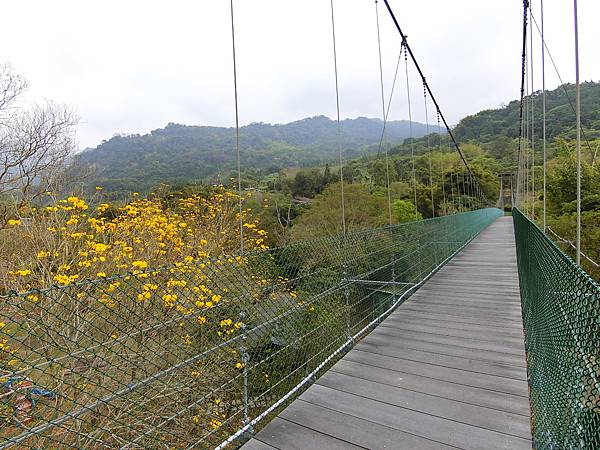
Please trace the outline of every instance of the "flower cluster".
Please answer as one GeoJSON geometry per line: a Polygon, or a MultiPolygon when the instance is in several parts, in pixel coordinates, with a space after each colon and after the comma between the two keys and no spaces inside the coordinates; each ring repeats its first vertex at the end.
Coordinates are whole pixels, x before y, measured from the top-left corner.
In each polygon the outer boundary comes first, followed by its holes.
{"type": "MultiPolygon", "coordinates": [[[[204,264],[215,256],[236,253],[240,247],[238,195],[224,189],[218,189],[209,194],[175,195],[165,198],[141,198],[135,195],[131,201],[122,205],[100,203],[94,208],[83,199],[76,196],[54,201],[43,208],[33,210],[27,220],[11,219],[5,233],[14,234],[9,240],[17,245],[12,249],[16,254],[9,263],[4,290],[22,291],[56,284],[65,286],[84,279],[104,277],[119,273],[145,271],[149,268],[179,263],[193,263],[204,264]]],[[[266,250],[266,231],[260,228],[258,220],[252,218],[251,209],[242,209],[244,248],[248,250],[266,250]]],[[[171,307],[176,299],[167,295],[163,300],[171,307]]],[[[148,298],[147,290],[140,293],[143,298],[148,298]]]]}

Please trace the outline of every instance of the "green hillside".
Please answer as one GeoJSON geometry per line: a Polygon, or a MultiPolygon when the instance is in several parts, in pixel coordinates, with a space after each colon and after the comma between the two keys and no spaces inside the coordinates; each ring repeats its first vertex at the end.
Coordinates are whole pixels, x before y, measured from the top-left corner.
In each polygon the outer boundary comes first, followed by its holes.
{"type": "MultiPolygon", "coordinates": [[[[156,187],[159,183],[182,184],[193,182],[225,182],[235,165],[235,130],[231,128],[170,124],[145,135],[116,136],[104,142],[94,149],[88,149],[79,156],[79,163],[93,168],[93,175],[88,185],[102,185],[108,191],[147,191],[156,187]]],[[[320,116],[280,125],[255,123],[242,127],[240,131],[243,170],[260,175],[277,172],[285,167],[317,165],[336,160],[338,152],[336,121],[320,116]]],[[[379,119],[360,118],[341,121],[342,145],[345,157],[350,158],[376,152],[383,124],[379,119]]],[[[399,143],[409,136],[409,121],[394,121],[387,124],[386,142],[399,143]]],[[[423,136],[426,131],[426,125],[413,123],[414,136],[423,136]]],[[[430,127],[430,131],[436,131],[437,127],[430,127]]]]}

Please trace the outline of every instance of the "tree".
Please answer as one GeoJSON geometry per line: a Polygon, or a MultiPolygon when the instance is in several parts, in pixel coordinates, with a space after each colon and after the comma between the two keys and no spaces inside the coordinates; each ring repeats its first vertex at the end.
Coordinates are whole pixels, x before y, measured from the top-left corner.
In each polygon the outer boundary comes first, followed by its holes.
{"type": "Polygon", "coordinates": [[[413,203],[407,200],[395,200],[392,206],[392,212],[393,218],[397,223],[401,223],[413,221],[418,220],[422,220],[422,215],[418,212],[415,211],[415,207],[413,203]]]}
{"type": "Polygon", "coordinates": [[[27,81],[13,71],[9,64],[0,65],[0,228],[4,228],[11,217],[19,215],[24,207],[38,195],[50,189],[56,179],[61,176],[65,163],[75,148],[75,129],[79,119],[72,108],[49,101],[43,104],[36,104],[27,109],[19,106],[16,102],[28,87],[27,81]]]}
{"type": "MultiPolygon", "coordinates": [[[[342,224],[341,187],[340,182],[328,186],[322,194],[316,197],[307,211],[301,215],[292,229],[292,241],[311,239],[316,237],[336,235],[343,233],[342,224]]],[[[388,224],[387,209],[387,198],[370,194],[368,186],[357,184],[345,184],[344,187],[346,230],[353,231],[388,224]]]]}

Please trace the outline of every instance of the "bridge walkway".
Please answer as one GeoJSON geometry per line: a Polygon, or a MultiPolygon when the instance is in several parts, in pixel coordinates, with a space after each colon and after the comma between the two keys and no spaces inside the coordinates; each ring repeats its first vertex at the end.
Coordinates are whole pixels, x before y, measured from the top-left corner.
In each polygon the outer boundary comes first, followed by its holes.
{"type": "Polygon", "coordinates": [[[244,450],[389,448],[394,449],[531,449],[530,416],[523,333],[512,218],[504,217],[495,221],[402,305],[244,446],[244,450]]]}

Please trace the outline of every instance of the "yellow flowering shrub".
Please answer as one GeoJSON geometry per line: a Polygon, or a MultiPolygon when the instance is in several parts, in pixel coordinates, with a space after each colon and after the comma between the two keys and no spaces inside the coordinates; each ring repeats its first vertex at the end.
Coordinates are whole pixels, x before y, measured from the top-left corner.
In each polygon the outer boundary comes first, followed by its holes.
{"type": "MultiPolygon", "coordinates": [[[[217,255],[237,253],[240,249],[238,195],[224,189],[218,189],[208,195],[173,196],[169,198],[135,198],[121,207],[103,203],[93,208],[83,199],[73,195],[32,212],[27,221],[10,219],[11,228],[3,230],[7,247],[0,250],[11,255],[0,268],[4,291],[14,290],[19,291],[47,287],[54,284],[65,285],[80,280],[180,263],[204,263],[217,255]]],[[[266,250],[265,239],[267,234],[252,217],[249,209],[242,209],[245,250],[266,250]]]]}
{"type": "MultiPolygon", "coordinates": [[[[255,273],[250,259],[263,254],[268,262],[265,231],[249,209],[244,207],[241,214],[245,253],[240,256],[240,196],[224,189],[216,189],[210,193],[142,198],[137,194],[126,204],[90,203],[76,195],[54,200],[37,209],[31,208],[1,232],[0,296],[18,292],[0,307],[0,321],[12,324],[0,330],[0,372],[27,374],[36,385],[57,394],[58,409],[66,411],[75,403],[103,397],[137,380],[158,373],[239,335],[243,329],[241,310],[261,301],[273,301],[275,291],[286,289],[281,279],[274,280],[280,288],[269,287],[265,273],[255,273]]],[[[231,344],[189,364],[131,395],[143,397],[149,388],[161,390],[167,404],[175,407],[184,401],[210,394],[212,373],[238,375],[242,367],[237,345],[231,344]]],[[[227,418],[229,397],[225,389],[208,412],[200,407],[191,409],[184,419],[186,431],[192,424],[203,432],[218,429],[227,418]]],[[[151,423],[148,410],[159,415],[161,409],[123,397],[114,401],[115,411],[128,410],[132,421],[151,423]]],[[[94,427],[109,429],[119,422],[109,413],[101,410],[89,415],[94,427]]],[[[10,419],[0,426],[5,436],[17,435],[21,430],[10,419]]],[[[39,411],[24,419],[33,427],[55,413],[49,410],[47,418],[39,411]]],[[[56,443],[41,440],[34,443],[38,448],[52,448],[56,443]]],[[[240,395],[232,391],[230,396],[232,403],[240,395]]]]}

